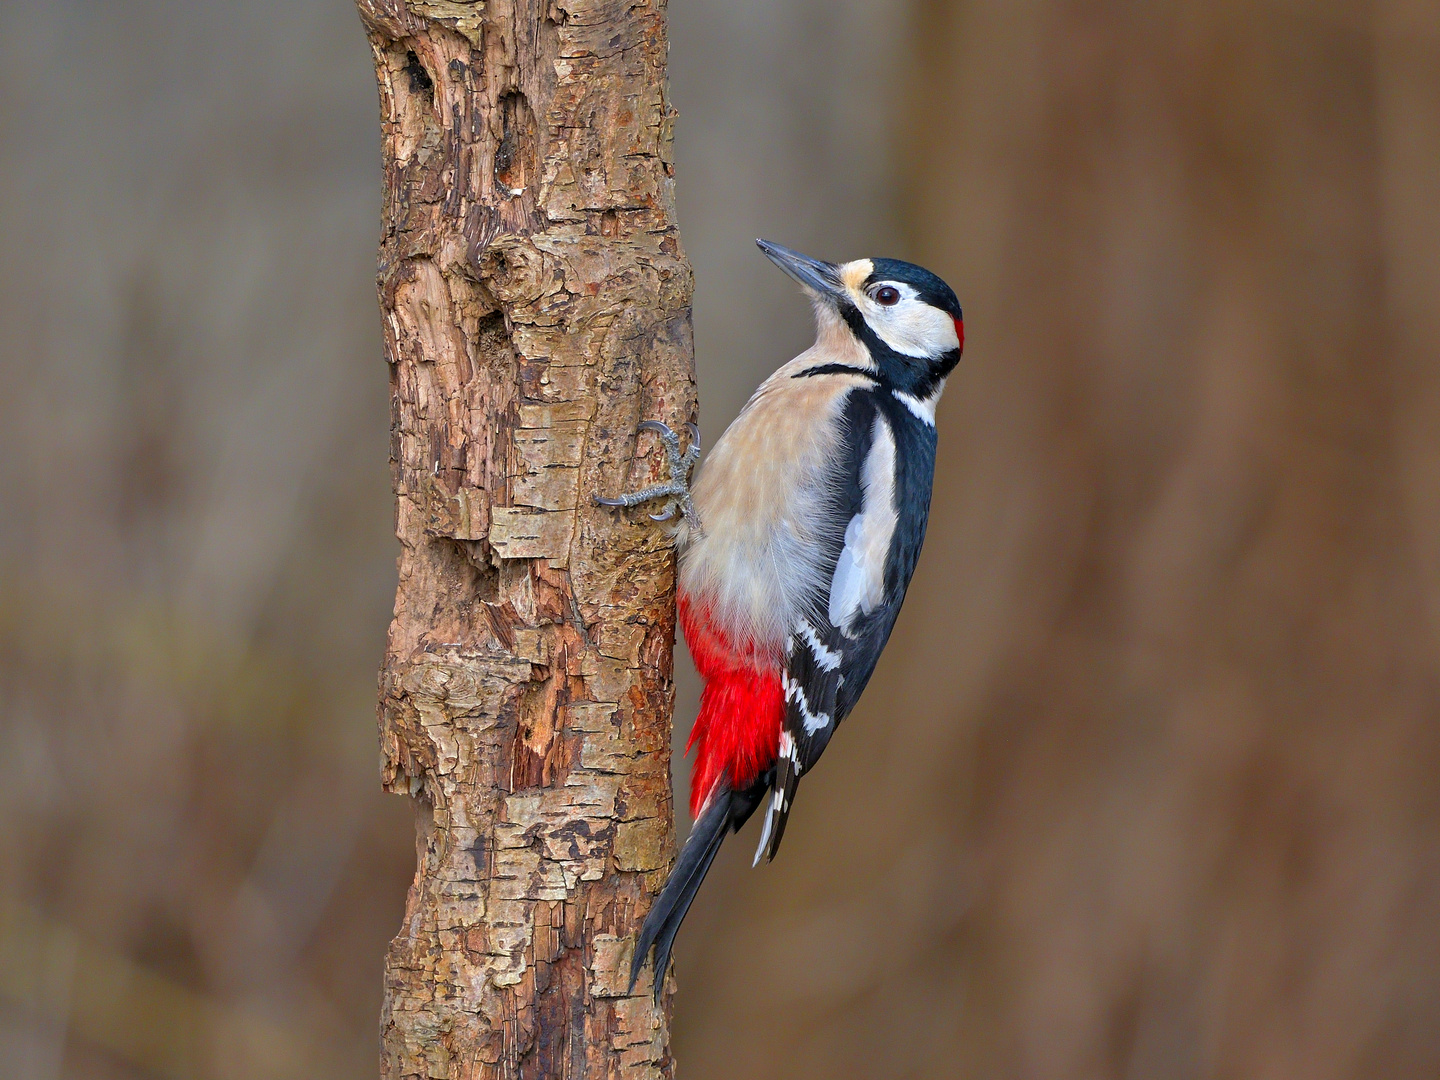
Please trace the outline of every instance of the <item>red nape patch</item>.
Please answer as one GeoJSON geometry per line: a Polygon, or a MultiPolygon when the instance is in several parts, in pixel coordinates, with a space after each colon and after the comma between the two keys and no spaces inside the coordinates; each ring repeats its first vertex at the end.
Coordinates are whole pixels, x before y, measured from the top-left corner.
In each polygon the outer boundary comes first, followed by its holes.
{"type": "Polygon", "coordinates": [[[953,319],[958,339],[958,349],[963,352],[964,344],[964,325],[962,319],[957,318],[953,319]]]}
{"type": "Polygon", "coordinates": [[[697,747],[691,786],[691,814],[696,817],[721,776],[727,772],[732,789],[748,787],[776,758],[784,712],[784,699],[777,658],[757,649],[752,641],[736,646],[712,621],[707,608],[697,610],[683,593],[679,599],[679,615],[690,652],[705,683],[700,708],[686,749],[697,747]]]}

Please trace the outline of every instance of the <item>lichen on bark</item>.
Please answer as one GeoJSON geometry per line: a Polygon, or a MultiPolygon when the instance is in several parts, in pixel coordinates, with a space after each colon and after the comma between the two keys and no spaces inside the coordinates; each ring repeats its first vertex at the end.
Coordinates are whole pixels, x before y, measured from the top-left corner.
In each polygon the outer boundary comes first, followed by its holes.
{"type": "Polygon", "coordinates": [[[659,476],[662,455],[637,424],[648,417],[679,424],[696,416],[689,302],[693,283],[675,225],[663,3],[358,0],[375,55],[383,133],[385,204],[378,279],[392,396],[392,461],[401,554],[396,602],[381,680],[381,740],[385,786],[416,799],[418,864],[402,928],[387,956],[381,1073],[389,1078],[669,1077],[668,1029],[644,986],[626,995],[630,936],[666,869],[674,843],[668,753],[673,696],[674,552],[664,532],[639,515],[595,508],[590,498],[659,476]]]}

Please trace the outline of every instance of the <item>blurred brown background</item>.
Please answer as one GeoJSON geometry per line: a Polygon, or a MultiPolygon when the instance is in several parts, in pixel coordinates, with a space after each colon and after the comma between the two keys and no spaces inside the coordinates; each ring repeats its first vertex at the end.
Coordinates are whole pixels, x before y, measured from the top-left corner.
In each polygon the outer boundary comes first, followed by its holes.
{"type": "MultiPolygon", "coordinates": [[[[671,9],[681,228],[697,273],[696,320],[704,427],[712,441],[760,378],[807,343],[806,305],[752,248],[758,234],[828,257],[888,254],[927,263],[954,285],[967,310],[968,352],[940,410],[942,450],[929,543],[898,630],[867,696],[804,790],[780,861],[753,873],[745,838],[728,846],[681,935],[675,1043],[685,1077],[1339,1078],[1440,1076],[1440,10],[1431,3],[675,0],[671,9]]],[[[394,582],[385,379],[372,277],[379,217],[377,113],[368,47],[345,0],[266,5],[11,0],[0,12],[0,745],[0,1076],[20,1078],[266,1078],[297,1058],[311,1078],[374,1076],[382,948],[397,929],[414,856],[410,807],[378,792],[373,691],[394,582]]],[[[682,741],[696,698],[690,681],[676,715],[682,741]]]]}

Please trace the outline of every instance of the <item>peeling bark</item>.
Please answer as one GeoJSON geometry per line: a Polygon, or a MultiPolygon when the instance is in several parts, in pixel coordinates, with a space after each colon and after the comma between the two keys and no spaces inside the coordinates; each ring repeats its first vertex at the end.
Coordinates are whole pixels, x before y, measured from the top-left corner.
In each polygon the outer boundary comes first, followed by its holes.
{"type": "Polygon", "coordinates": [[[664,454],[636,429],[644,417],[679,424],[696,417],[689,302],[693,283],[674,222],[670,108],[666,99],[664,4],[358,0],[374,51],[381,99],[386,197],[378,279],[392,389],[392,457],[400,544],[399,585],[381,682],[380,722],[385,787],[416,798],[419,860],[403,927],[387,955],[382,1074],[388,1078],[670,1077],[668,1028],[643,985],[625,995],[631,936],[667,868],[674,840],[668,753],[673,696],[674,558],[669,539],[641,514],[619,516],[591,505],[592,492],[612,493],[659,477],[664,454]]]}

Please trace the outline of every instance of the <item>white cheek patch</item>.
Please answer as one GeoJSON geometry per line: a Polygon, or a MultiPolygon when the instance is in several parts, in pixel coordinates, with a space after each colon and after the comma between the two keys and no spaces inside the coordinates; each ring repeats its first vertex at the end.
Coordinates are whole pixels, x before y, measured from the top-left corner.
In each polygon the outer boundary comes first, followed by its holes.
{"type": "Polygon", "coordinates": [[[912,287],[899,283],[890,283],[902,293],[900,302],[888,307],[875,302],[867,294],[861,293],[855,298],[869,326],[888,347],[900,354],[917,358],[932,358],[957,349],[960,343],[954,320],[951,315],[922,301],[912,287]]]}
{"type": "Polygon", "coordinates": [[[846,529],[844,545],[831,584],[828,613],[832,625],[848,633],[850,624],[859,613],[869,614],[884,600],[884,570],[898,517],[894,500],[896,448],[890,426],[883,416],[876,416],[871,449],[862,467],[863,510],[852,518],[846,529]]]}

